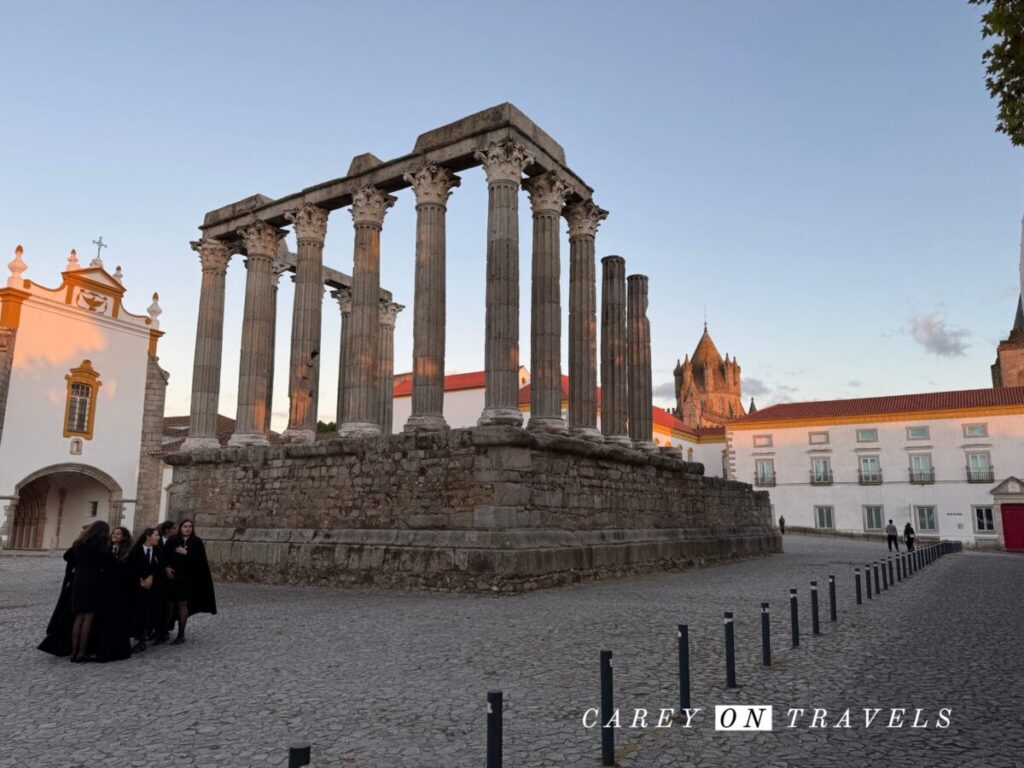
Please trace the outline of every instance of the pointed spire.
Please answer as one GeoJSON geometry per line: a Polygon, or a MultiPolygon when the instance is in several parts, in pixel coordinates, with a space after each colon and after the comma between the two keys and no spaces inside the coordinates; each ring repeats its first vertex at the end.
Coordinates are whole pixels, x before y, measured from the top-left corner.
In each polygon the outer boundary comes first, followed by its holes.
{"type": "Polygon", "coordinates": [[[73,248],[70,252],[68,257],[65,271],[75,271],[81,269],[81,266],[77,258],[77,252],[73,248]]]}
{"type": "Polygon", "coordinates": [[[1012,330],[1015,331],[1024,331],[1024,298],[1020,297],[1019,296],[1018,305],[1012,330]]]}
{"type": "Polygon", "coordinates": [[[748,414],[752,414],[757,412],[757,408],[753,397],[751,397],[750,404],[748,410],[748,414]]]}
{"type": "Polygon", "coordinates": [[[22,274],[26,271],[27,266],[22,257],[24,248],[19,243],[15,250],[15,258],[7,265],[10,271],[10,275],[7,283],[8,287],[22,288],[22,274]]]}

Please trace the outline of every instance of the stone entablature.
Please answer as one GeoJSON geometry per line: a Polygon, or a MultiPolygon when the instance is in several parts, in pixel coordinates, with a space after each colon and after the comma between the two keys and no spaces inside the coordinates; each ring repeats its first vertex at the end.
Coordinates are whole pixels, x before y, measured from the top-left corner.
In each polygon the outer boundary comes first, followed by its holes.
{"type": "Polygon", "coordinates": [[[770,531],[768,497],[744,484],[703,476],[703,466],[673,456],[513,427],[487,427],[364,439],[178,453],[166,459],[175,466],[169,508],[172,517],[196,516],[216,571],[224,578],[277,582],[349,584],[370,583],[396,587],[513,592],[585,580],[781,551],[781,540],[770,531]]]}

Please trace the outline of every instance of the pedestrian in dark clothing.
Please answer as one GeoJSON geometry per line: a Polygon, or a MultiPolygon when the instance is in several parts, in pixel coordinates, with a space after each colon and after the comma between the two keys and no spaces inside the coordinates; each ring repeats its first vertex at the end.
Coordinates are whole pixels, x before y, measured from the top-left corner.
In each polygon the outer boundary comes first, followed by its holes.
{"type": "Polygon", "coordinates": [[[132,649],[133,654],[146,650],[146,639],[162,622],[162,603],[158,585],[163,567],[158,558],[157,547],[161,539],[156,528],[145,528],[129,554],[128,565],[131,576],[134,597],[133,604],[133,620],[132,635],[136,641],[132,649]]]}
{"type": "Polygon", "coordinates": [[[909,520],[906,524],[903,532],[903,536],[907,547],[907,551],[914,551],[914,548],[916,536],[915,532],[909,520]]]}
{"type": "Polygon", "coordinates": [[[898,539],[898,531],[892,520],[890,519],[888,524],[885,529],[889,551],[895,551],[899,552],[898,539]]]}
{"type": "Polygon", "coordinates": [[[71,611],[71,596],[75,567],[73,546],[62,555],[66,565],[58,601],[47,626],[46,636],[37,649],[59,657],[71,655],[71,639],[74,617],[71,611]]]}
{"type": "Polygon", "coordinates": [[[72,548],[75,566],[71,590],[71,612],[74,617],[71,638],[71,662],[86,662],[95,617],[102,605],[104,586],[104,568],[110,556],[110,525],[104,521],[96,521],[87,527],[76,540],[72,548]]]}
{"type": "Polygon", "coordinates": [[[135,591],[128,561],[132,540],[130,532],[124,527],[115,528],[111,535],[111,548],[105,563],[103,576],[104,594],[94,630],[97,660],[101,662],[117,661],[129,658],[131,654],[131,643],[130,639],[132,606],[135,591]]]}
{"type": "Polygon", "coordinates": [[[185,630],[189,617],[197,613],[217,614],[212,576],[202,540],[195,534],[193,521],[187,519],[180,522],[178,536],[173,541],[174,545],[171,566],[174,576],[171,585],[171,592],[177,607],[178,633],[172,644],[180,644],[185,642],[185,630]]]}
{"type": "Polygon", "coordinates": [[[786,522],[784,516],[780,515],[779,520],[779,524],[780,534],[783,535],[785,534],[785,526],[786,522]]]}
{"type": "Polygon", "coordinates": [[[175,574],[171,565],[174,546],[173,542],[177,535],[177,524],[170,520],[162,522],[158,527],[159,540],[156,546],[156,557],[161,566],[156,574],[155,587],[157,594],[156,600],[159,604],[158,619],[155,624],[151,639],[156,644],[164,642],[168,639],[170,630],[174,622],[174,614],[175,606],[172,591],[175,574]]]}

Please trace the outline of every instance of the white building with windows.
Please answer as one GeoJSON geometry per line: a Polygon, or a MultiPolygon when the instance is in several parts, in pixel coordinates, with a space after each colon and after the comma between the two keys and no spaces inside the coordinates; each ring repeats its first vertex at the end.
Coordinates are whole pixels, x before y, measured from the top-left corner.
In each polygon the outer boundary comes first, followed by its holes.
{"type": "Polygon", "coordinates": [[[155,524],[161,493],[163,412],[167,375],[156,362],[160,308],[155,293],[145,314],[132,314],[126,307],[126,292],[120,267],[111,275],[98,257],[84,267],[73,250],[57,287],[49,288],[23,276],[28,267],[18,245],[5,288],[0,288],[0,543],[11,549],[59,550],[68,546],[84,525],[100,518],[129,528],[155,524]]]}
{"type": "Polygon", "coordinates": [[[1024,504],[1006,503],[997,488],[1024,475],[1024,386],[911,395],[781,404],[768,407],[725,425],[730,477],[770,491],[775,519],[785,516],[787,528],[881,535],[890,518],[901,532],[909,520],[920,537],[958,540],[972,546],[1024,549],[1024,504]]]}

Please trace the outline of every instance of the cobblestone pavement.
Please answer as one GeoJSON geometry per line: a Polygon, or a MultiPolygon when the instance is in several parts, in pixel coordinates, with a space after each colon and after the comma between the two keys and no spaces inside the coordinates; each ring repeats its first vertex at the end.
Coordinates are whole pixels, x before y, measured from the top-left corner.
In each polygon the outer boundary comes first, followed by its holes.
{"type": "Polygon", "coordinates": [[[885,552],[874,543],[787,535],[784,555],[681,573],[661,574],[506,597],[218,584],[219,615],[191,621],[189,642],[179,647],[160,646],[116,665],[73,665],[35,650],[57,595],[63,562],[51,557],[0,556],[0,767],[137,766],[283,766],[291,737],[309,738],[316,766],[404,767],[484,766],[486,690],[505,690],[505,766],[600,766],[600,732],[580,725],[585,709],[599,706],[599,649],[614,650],[616,701],[629,725],[635,708],[678,707],[675,626],[690,624],[694,707],[703,707],[690,728],[618,730],[619,766],[914,766],[1012,766],[1024,764],[1024,611],[1024,557],[971,553],[950,555],[860,607],[853,605],[853,568],[885,552]],[[774,705],[775,731],[755,734],[715,733],[708,708],[733,702],[774,705]],[[739,690],[725,690],[722,610],[735,611],[739,690]],[[775,666],[760,667],[760,601],[771,601],[775,666]],[[801,647],[789,648],[788,592],[800,588],[801,647]],[[811,637],[807,585],[817,578],[822,599],[822,635],[811,637]],[[827,709],[830,727],[847,707],[853,709],[850,729],[808,728],[813,707],[827,709]],[[839,623],[828,622],[827,575],[837,575],[839,623]],[[891,707],[909,710],[904,728],[888,729],[891,707]],[[790,707],[808,710],[796,728],[787,729],[790,707]],[[870,728],[863,728],[865,706],[883,709],[870,728]],[[951,708],[950,728],[934,728],[942,707],[951,708]],[[927,729],[909,729],[916,707],[929,722],[927,729]]]}

